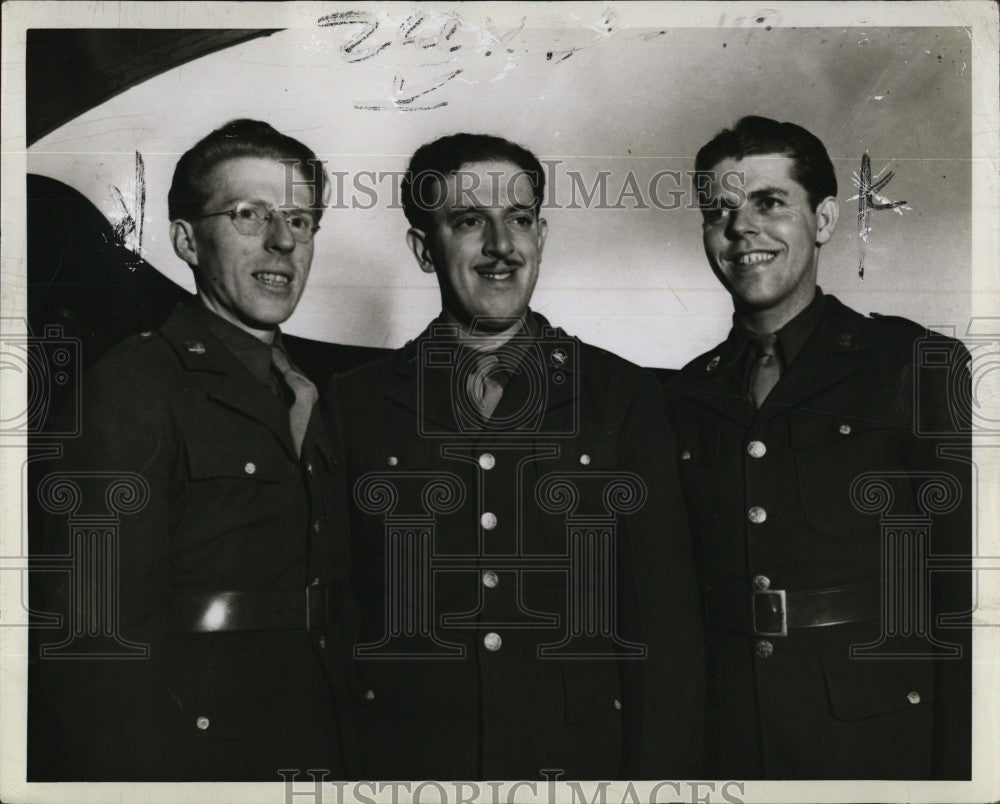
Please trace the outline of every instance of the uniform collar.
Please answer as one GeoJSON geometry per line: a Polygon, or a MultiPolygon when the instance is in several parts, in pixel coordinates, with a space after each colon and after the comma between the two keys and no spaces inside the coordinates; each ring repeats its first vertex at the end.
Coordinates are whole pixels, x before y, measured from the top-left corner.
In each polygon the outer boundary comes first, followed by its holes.
{"type": "Polygon", "coordinates": [[[273,390],[275,385],[272,369],[272,347],[284,350],[280,329],[276,328],[273,341],[269,344],[249,333],[210,310],[198,299],[192,305],[196,315],[206,328],[249,372],[253,377],[273,390]]]}

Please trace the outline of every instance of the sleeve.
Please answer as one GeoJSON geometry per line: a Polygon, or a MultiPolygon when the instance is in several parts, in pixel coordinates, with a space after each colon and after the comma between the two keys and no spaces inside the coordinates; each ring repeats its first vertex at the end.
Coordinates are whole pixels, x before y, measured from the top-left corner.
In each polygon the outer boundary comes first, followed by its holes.
{"type": "Polygon", "coordinates": [[[957,340],[934,336],[916,340],[913,356],[914,431],[907,448],[906,467],[918,477],[951,478],[942,485],[921,484],[922,490],[915,489],[921,505],[931,517],[931,633],[936,644],[958,647],[958,657],[939,656],[935,658],[934,749],[933,774],[934,779],[971,779],[971,712],[972,630],[968,622],[973,608],[971,558],[973,554],[973,496],[976,468],[972,458],[971,402],[972,392],[968,350],[957,340]],[[952,508],[947,501],[953,497],[958,501],[952,508]],[[951,623],[939,621],[946,617],[951,623]]]}
{"type": "Polygon", "coordinates": [[[105,361],[84,377],[80,437],[66,441],[62,458],[40,464],[36,501],[41,506],[40,533],[33,541],[32,609],[56,614],[61,618],[61,628],[41,629],[30,691],[29,773],[36,779],[86,780],[142,778],[144,762],[156,763],[166,749],[152,724],[157,722],[155,625],[166,597],[170,515],[168,483],[173,453],[169,425],[154,391],[131,366],[105,361]]]}
{"type": "Polygon", "coordinates": [[[629,743],[626,747],[626,773],[629,778],[701,778],[702,768],[704,677],[701,661],[703,638],[699,598],[688,523],[676,464],[674,434],[663,410],[659,389],[653,376],[644,370],[620,433],[620,466],[641,476],[646,486],[647,497],[644,507],[624,520],[623,531],[628,571],[623,573],[623,610],[632,614],[623,620],[635,623],[638,636],[648,649],[645,660],[625,664],[627,686],[635,691],[640,703],[637,712],[625,713],[629,743]]]}

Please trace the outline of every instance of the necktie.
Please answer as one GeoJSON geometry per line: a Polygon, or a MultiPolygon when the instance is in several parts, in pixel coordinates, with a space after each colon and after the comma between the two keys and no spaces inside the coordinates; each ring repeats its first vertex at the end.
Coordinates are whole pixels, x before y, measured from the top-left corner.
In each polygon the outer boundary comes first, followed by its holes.
{"type": "Polygon", "coordinates": [[[758,335],[755,340],[757,358],[752,368],[750,378],[750,392],[755,405],[758,409],[779,380],[781,370],[780,361],[776,352],[777,335],[772,333],[758,335]]]}
{"type": "Polygon", "coordinates": [[[308,425],[311,413],[318,397],[317,389],[311,381],[292,366],[284,352],[276,347],[272,347],[272,361],[274,365],[281,373],[284,379],[295,395],[295,399],[290,408],[290,427],[297,454],[301,455],[302,444],[308,425]]]}
{"type": "Polygon", "coordinates": [[[484,419],[489,419],[496,408],[503,393],[503,386],[496,378],[497,371],[501,362],[495,353],[483,353],[476,358],[473,369],[469,374],[466,385],[467,392],[484,419]]]}

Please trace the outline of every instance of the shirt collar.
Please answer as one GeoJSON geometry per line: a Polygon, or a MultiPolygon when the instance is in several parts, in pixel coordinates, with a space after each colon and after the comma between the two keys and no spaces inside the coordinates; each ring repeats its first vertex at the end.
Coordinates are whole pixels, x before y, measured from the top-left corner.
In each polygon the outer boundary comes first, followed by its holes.
{"type": "MultiPolygon", "coordinates": [[[[827,298],[820,288],[816,287],[812,301],[792,319],[776,332],[778,349],[784,368],[790,366],[818,324],[827,305],[827,298]]],[[[744,326],[734,314],[733,319],[733,327],[730,337],[732,351],[731,359],[736,361],[754,341],[756,334],[744,326]]]]}
{"type": "Polygon", "coordinates": [[[209,332],[222,343],[225,347],[250,373],[253,377],[269,387],[273,386],[271,367],[272,362],[271,349],[275,347],[284,350],[280,329],[276,329],[274,340],[268,344],[208,309],[202,302],[198,301],[192,305],[209,332]]]}

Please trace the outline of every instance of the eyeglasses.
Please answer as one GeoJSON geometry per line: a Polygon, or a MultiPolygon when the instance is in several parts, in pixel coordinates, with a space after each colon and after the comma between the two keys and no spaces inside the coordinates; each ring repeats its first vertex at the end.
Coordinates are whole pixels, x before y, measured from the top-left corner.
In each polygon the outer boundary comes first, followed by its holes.
{"type": "Polygon", "coordinates": [[[309,243],[319,228],[312,213],[299,209],[287,211],[269,207],[260,202],[239,202],[235,208],[197,216],[194,220],[223,215],[229,215],[235,229],[241,234],[249,236],[259,235],[274,219],[276,214],[281,215],[295,240],[300,243],[309,243]]]}

